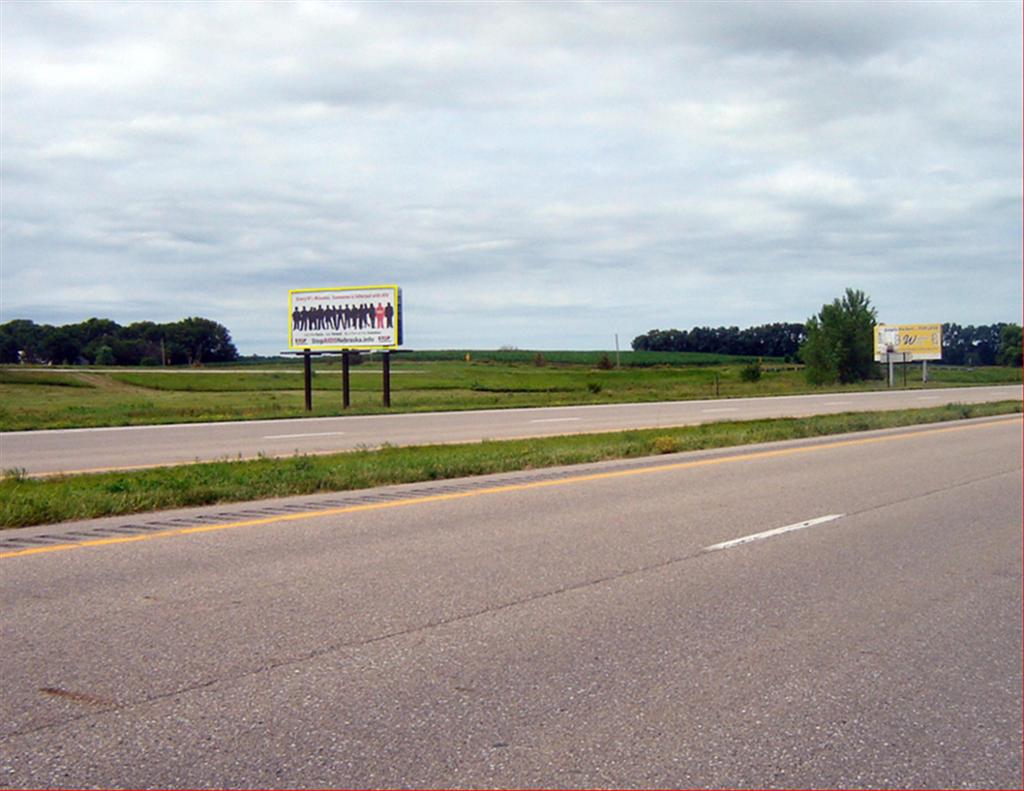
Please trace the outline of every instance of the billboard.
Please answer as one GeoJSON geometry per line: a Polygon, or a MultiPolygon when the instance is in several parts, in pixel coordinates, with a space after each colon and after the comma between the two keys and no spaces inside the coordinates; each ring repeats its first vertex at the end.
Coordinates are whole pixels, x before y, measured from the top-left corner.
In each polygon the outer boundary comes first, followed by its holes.
{"type": "Polygon", "coordinates": [[[891,325],[881,324],[874,327],[874,336],[875,360],[881,362],[886,360],[888,354],[894,354],[897,361],[938,360],[942,358],[942,324],[919,324],[891,325]]]}
{"type": "Polygon", "coordinates": [[[401,289],[394,285],[379,286],[297,289],[289,291],[289,349],[332,350],[392,349],[402,345],[402,312],[401,289]]]}

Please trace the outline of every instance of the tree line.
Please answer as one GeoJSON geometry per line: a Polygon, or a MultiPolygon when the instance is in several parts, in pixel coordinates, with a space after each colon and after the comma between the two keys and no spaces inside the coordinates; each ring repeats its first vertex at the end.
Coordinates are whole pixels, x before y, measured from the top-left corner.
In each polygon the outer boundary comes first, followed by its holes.
{"type": "Polygon", "coordinates": [[[235,361],[239,355],[227,329],[217,322],[202,317],[190,317],[171,323],[138,322],[123,326],[109,319],[91,318],[80,323],[57,326],[37,324],[31,320],[19,319],[0,325],[0,363],[29,363],[119,365],[127,366],[150,365],[196,365],[207,363],[235,361]]]}
{"type": "Polygon", "coordinates": [[[660,351],[691,352],[743,356],[776,357],[795,359],[802,344],[806,338],[806,326],[799,323],[773,323],[741,330],[737,327],[695,327],[689,331],[674,329],[666,330],[654,329],[633,339],[632,345],[633,351],[660,351]]]}
{"type": "MultiPolygon", "coordinates": [[[[688,331],[654,329],[632,340],[634,351],[674,351],[799,360],[807,365],[809,377],[817,381],[853,381],[878,374],[873,365],[873,328],[877,316],[864,292],[847,289],[846,294],[803,323],[773,323],[742,329],[735,327],[695,327],[688,331]]],[[[194,365],[238,360],[238,352],[226,327],[209,319],[192,317],[169,323],[139,322],[123,326],[109,319],[92,318],[76,324],[53,326],[18,318],[0,326],[0,363],[34,363],[117,365],[194,365]]],[[[954,365],[1022,365],[1022,333],[1019,325],[1003,323],[976,325],[943,324],[943,363],[954,365]]]]}
{"type": "MultiPolygon", "coordinates": [[[[741,329],[737,327],[695,327],[689,331],[674,329],[653,329],[631,341],[634,351],[661,351],[694,352],[743,356],[774,357],[806,362],[801,352],[808,339],[808,329],[820,316],[811,318],[807,323],[776,323],[741,329]]],[[[954,323],[943,324],[943,365],[1021,365],[1021,338],[1019,325],[1000,323],[964,326],[954,323]]],[[[873,355],[873,329],[875,315],[864,295],[858,291],[851,303],[849,294],[840,300],[841,306],[823,306],[833,324],[848,320],[860,327],[864,349],[857,352],[862,358],[865,354],[873,355]]]]}
{"type": "Polygon", "coordinates": [[[943,363],[954,365],[1010,365],[1021,366],[1021,328],[1016,324],[998,323],[987,325],[972,325],[964,326],[954,323],[943,324],[943,363]]]}

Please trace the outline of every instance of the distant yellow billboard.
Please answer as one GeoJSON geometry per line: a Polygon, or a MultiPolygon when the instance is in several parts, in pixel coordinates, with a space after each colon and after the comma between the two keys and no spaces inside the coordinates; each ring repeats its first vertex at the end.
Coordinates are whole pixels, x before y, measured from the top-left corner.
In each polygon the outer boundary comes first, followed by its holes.
{"type": "Polygon", "coordinates": [[[879,324],[874,327],[875,351],[875,360],[881,362],[887,360],[887,355],[894,355],[897,361],[938,360],[942,358],[942,324],[915,324],[893,325],[879,324]]]}

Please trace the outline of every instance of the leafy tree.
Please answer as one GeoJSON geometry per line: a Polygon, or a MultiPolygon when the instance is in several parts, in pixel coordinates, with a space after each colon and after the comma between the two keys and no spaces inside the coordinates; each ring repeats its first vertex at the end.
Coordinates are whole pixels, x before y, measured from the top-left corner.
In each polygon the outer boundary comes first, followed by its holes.
{"type": "Polygon", "coordinates": [[[164,333],[163,325],[159,325],[150,321],[143,321],[133,323],[124,328],[123,337],[132,339],[143,340],[150,342],[154,342],[158,345],[164,333]]]}
{"type": "Polygon", "coordinates": [[[55,364],[67,364],[72,365],[77,364],[82,354],[82,345],[77,335],[71,327],[66,326],[53,329],[47,333],[42,345],[42,352],[46,360],[55,364]]]}
{"type": "Polygon", "coordinates": [[[166,343],[171,362],[178,363],[225,362],[237,359],[238,353],[226,328],[212,320],[193,317],[178,322],[163,324],[140,322],[124,327],[108,319],[91,318],[83,322],[60,326],[38,325],[29,320],[19,319],[0,325],[0,363],[36,362],[69,363],[90,362],[121,365],[160,364],[162,357],[162,344],[166,343]]]}
{"type": "Polygon", "coordinates": [[[98,348],[95,355],[94,361],[96,365],[108,366],[113,365],[117,362],[113,351],[110,346],[104,345],[98,348]]]}
{"type": "Polygon", "coordinates": [[[8,360],[5,355],[4,362],[19,362],[18,352],[23,352],[27,361],[32,361],[44,359],[43,350],[43,343],[49,328],[35,324],[32,320],[16,319],[3,325],[3,330],[8,339],[5,344],[8,348],[13,347],[14,354],[13,359],[8,360]]]}
{"type": "Polygon", "coordinates": [[[122,331],[122,327],[112,320],[96,318],[94,317],[78,324],[68,325],[68,329],[74,332],[82,345],[81,354],[86,360],[99,364],[113,364],[113,359],[106,363],[99,363],[98,354],[103,347],[109,347],[116,339],[122,331]]]}
{"type": "Polygon", "coordinates": [[[122,327],[114,321],[107,319],[102,319],[93,317],[76,325],[70,325],[83,343],[86,344],[103,337],[115,337],[121,332],[122,327]]]}
{"type": "Polygon", "coordinates": [[[14,335],[7,331],[5,327],[0,327],[0,364],[19,363],[19,348],[14,335]]]}
{"type": "Polygon", "coordinates": [[[964,365],[966,353],[965,351],[964,328],[956,323],[945,323],[942,329],[942,363],[952,365],[964,365]]]}
{"type": "Polygon", "coordinates": [[[1002,339],[1002,331],[1005,326],[1004,322],[991,325],[983,325],[975,328],[973,343],[975,357],[974,364],[985,365],[996,365],[1002,339]]]}
{"type": "Polygon", "coordinates": [[[221,325],[211,320],[197,317],[191,317],[166,326],[166,346],[172,362],[186,362],[190,365],[198,365],[204,362],[228,362],[237,359],[238,354],[227,329],[221,325]]]}
{"type": "Polygon", "coordinates": [[[999,364],[1009,366],[1022,367],[1022,343],[1024,339],[1021,326],[1014,324],[1007,324],[1002,327],[1000,338],[1001,342],[998,358],[999,364]]]}
{"type": "Polygon", "coordinates": [[[1002,348],[1006,338],[1013,339],[1008,335],[1004,336],[1005,323],[995,323],[990,325],[964,326],[954,323],[943,324],[943,363],[953,365],[995,365],[1003,359],[1002,348]]]}
{"type": "Polygon", "coordinates": [[[810,318],[807,323],[807,338],[799,353],[805,363],[807,380],[814,384],[858,382],[878,374],[873,362],[873,329],[877,314],[864,292],[848,288],[843,297],[823,306],[818,315],[810,318]]]}

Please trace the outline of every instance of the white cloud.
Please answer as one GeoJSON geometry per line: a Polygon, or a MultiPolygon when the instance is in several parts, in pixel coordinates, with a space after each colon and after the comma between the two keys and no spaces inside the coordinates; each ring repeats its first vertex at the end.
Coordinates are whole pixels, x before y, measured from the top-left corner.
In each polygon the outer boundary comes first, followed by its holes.
{"type": "Polygon", "coordinates": [[[405,287],[410,346],[607,346],[610,325],[627,340],[653,327],[803,320],[849,284],[866,289],[890,320],[994,321],[1020,319],[1021,201],[1021,10],[1013,3],[374,4],[370,3],[12,3],[2,10],[3,167],[2,320],[73,321],[98,313],[122,321],[207,315],[229,326],[242,351],[279,351],[287,288],[394,281],[405,287]],[[974,273],[969,289],[954,287],[968,264],[974,273]]]}

